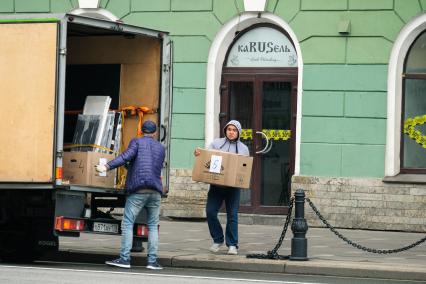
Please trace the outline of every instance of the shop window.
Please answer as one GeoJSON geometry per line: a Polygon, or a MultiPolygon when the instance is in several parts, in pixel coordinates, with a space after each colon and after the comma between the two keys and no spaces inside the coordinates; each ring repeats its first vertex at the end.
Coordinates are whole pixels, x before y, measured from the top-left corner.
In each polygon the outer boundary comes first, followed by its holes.
{"type": "Polygon", "coordinates": [[[402,79],[402,88],[401,135],[401,168],[400,173],[417,173],[426,174],[426,31],[423,31],[415,40],[408,51],[405,61],[402,79]]]}

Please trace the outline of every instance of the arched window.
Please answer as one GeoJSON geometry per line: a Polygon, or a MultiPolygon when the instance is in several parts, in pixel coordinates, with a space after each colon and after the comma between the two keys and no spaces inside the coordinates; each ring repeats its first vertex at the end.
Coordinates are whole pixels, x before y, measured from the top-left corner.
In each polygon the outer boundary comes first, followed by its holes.
{"type": "Polygon", "coordinates": [[[271,26],[255,25],[244,32],[237,39],[230,50],[226,62],[225,67],[297,67],[297,56],[295,48],[290,39],[285,32],[271,26]]]}
{"type": "Polygon", "coordinates": [[[386,144],[385,175],[383,181],[387,182],[418,183],[426,183],[426,145],[425,141],[426,127],[426,25],[426,12],[414,18],[403,27],[395,40],[390,57],[388,72],[387,93],[387,127],[386,144]]]}
{"type": "Polygon", "coordinates": [[[402,109],[401,113],[402,117],[401,122],[402,129],[400,157],[401,157],[401,173],[426,173],[426,31],[423,31],[416,39],[411,46],[407,54],[405,61],[402,79],[402,109]]]}

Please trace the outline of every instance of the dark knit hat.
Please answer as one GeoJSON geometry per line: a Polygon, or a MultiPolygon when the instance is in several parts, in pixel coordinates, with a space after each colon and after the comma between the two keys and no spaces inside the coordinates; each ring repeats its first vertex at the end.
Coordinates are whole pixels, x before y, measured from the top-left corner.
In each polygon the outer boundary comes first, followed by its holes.
{"type": "Polygon", "coordinates": [[[156,128],[157,128],[155,123],[152,121],[148,120],[144,122],[142,128],[142,132],[148,134],[150,134],[156,132],[156,128]]]}

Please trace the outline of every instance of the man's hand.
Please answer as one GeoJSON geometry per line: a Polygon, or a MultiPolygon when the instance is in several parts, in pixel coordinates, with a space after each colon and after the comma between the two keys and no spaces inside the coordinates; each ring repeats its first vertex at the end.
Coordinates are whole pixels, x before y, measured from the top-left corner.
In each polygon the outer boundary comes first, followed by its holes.
{"type": "Polygon", "coordinates": [[[198,148],[197,147],[194,151],[194,156],[199,156],[201,153],[200,149],[198,148]]]}
{"type": "Polygon", "coordinates": [[[104,165],[96,165],[95,167],[98,172],[102,173],[107,171],[107,167],[104,165]]]}

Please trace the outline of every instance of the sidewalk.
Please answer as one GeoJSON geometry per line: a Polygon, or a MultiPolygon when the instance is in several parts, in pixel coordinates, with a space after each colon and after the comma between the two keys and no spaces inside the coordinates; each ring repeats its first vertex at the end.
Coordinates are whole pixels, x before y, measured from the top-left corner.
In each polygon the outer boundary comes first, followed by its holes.
{"type": "MultiPolygon", "coordinates": [[[[321,275],[346,276],[376,278],[414,280],[421,280],[426,281],[426,244],[424,243],[407,251],[395,254],[381,255],[365,252],[350,246],[335,236],[332,232],[325,228],[309,228],[307,233],[308,245],[308,261],[250,259],[246,258],[246,254],[257,253],[263,253],[274,248],[281,234],[282,226],[260,225],[239,225],[240,244],[239,255],[231,256],[226,254],[226,248],[215,254],[208,252],[211,241],[206,222],[161,220],[160,227],[159,262],[166,267],[182,267],[282,273],[321,275]]],[[[120,237],[94,234],[82,234],[80,238],[61,238],[59,258],[64,261],[91,262],[102,263],[106,260],[117,257],[120,245],[120,237]]],[[[425,234],[415,233],[356,230],[342,230],[338,231],[351,240],[367,247],[379,249],[395,249],[406,246],[423,238],[425,234]]],[[[282,255],[291,255],[291,244],[292,232],[289,228],[285,239],[278,253],[282,255]]],[[[132,265],[141,266],[146,266],[146,253],[132,253],[132,265]]]]}

